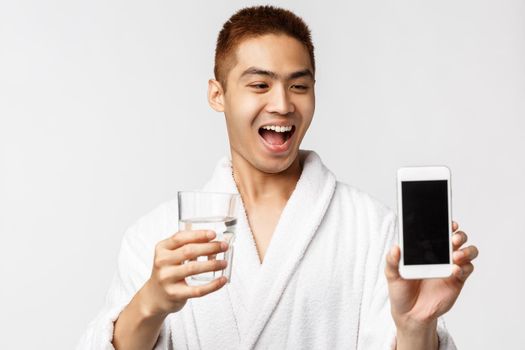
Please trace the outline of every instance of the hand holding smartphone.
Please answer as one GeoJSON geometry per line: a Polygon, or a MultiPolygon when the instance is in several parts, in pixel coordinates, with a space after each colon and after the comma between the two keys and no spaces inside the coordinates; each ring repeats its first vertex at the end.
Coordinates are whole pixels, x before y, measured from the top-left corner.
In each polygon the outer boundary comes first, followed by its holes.
{"type": "Polygon", "coordinates": [[[401,253],[399,268],[400,275],[406,279],[443,278],[452,275],[452,241],[451,186],[451,176],[449,168],[442,166],[430,166],[428,167],[407,167],[399,168],[397,174],[399,235],[399,242],[401,253]]]}

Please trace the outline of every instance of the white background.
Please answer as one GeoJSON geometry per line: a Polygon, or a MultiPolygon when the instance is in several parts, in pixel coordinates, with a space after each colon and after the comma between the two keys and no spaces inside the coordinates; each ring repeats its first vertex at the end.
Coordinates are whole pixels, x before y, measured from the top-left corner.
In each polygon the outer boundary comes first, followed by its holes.
{"type": "MultiPolygon", "coordinates": [[[[178,189],[198,188],[205,182],[218,159],[228,151],[223,115],[212,111],[206,101],[207,80],[212,76],[214,48],[218,31],[231,14],[252,2],[102,1],[3,1],[0,7],[0,349],[72,349],[88,323],[99,311],[114,271],[121,237],[127,227],[159,204],[174,197],[178,189]]],[[[523,347],[525,232],[523,221],[525,214],[525,1],[362,1],[278,3],[302,16],[312,29],[317,61],[317,110],[302,148],[315,149],[339,179],[365,190],[395,209],[395,171],[398,166],[446,164],[453,170],[453,215],[481,251],[475,271],[446,320],[459,349],[515,349],[523,347]]]]}

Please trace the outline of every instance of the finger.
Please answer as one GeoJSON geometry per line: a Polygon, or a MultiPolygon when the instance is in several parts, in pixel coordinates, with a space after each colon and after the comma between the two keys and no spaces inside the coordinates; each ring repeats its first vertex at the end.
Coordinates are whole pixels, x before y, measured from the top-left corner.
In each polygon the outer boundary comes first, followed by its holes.
{"type": "Polygon", "coordinates": [[[186,263],[180,267],[179,265],[179,270],[182,278],[178,278],[180,279],[206,272],[219,271],[225,269],[227,265],[227,260],[209,260],[207,261],[195,261],[186,263]]]}
{"type": "Polygon", "coordinates": [[[215,242],[203,243],[193,243],[187,244],[174,251],[174,259],[179,263],[189,260],[195,259],[200,256],[206,256],[219,253],[224,252],[228,249],[228,243],[221,241],[213,241],[215,242]]]}
{"type": "Polygon", "coordinates": [[[386,257],[385,275],[386,275],[388,281],[393,281],[401,278],[399,272],[400,250],[399,246],[395,245],[390,250],[386,257]]]}
{"type": "Polygon", "coordinates": [[[452,222],[452,230],[454,233],[457,229],[458,231],[459,225],[457,222],[453,221],[452,222]]]}
{"type": "Polygon", "coordinates": [[[154,262],[155,267],[159,268],[171,265],[179,265],[187,261],[196,261],[199,256],[204,255],[210,255],[206,252],[219,252],[225,249],[221,246],[221,242],[213,241],[214,242],[200,243],[190,243],[176,250],[163,249],[156,254],[154,262]]]}
{"type": "Polygon", "coordinates": [[[454,263],[461,265],[462,263],[469,262],[475,259],[479,254],[479,252],[476,246],[470,246],[465,248],[458,250],[453,253],[454,263]]]}
{"type": "Polygon", "coordinates": [[[184,279],[189,276],[207,272],[219,271],[225,269],[227,265],[227,261],[223,260],[211,260],[207,261],[191,261],[181,265],[168,266],[159,271],[158,276],[159,280],[165,283],[171,283],[180,281],[184,279]]]}
{"type": "Polygon", "coordinates": [[[201,243],[208,242],[213,239],[214,239],[216,235],[215,232],[208,230],[194,230],[190,231],[180,231],[176,233],[168,238],[158,243],[160,246],[167,249],[172,250],[178,249],[186,244],[193,243],[201,243]]]}
{"type": "Polygon", "coordinates": [[[452,239],[453,246],[453,250],[455,250],[459,249],[462,245],[466,243],[468,239],[468,237],[466,233],[462,231],[458,231],[453,234],[452,239]]]}
{"type": "Polygon", "coordinates": [[[455,264],[453,270],[454,268],[453,274],[455,277],[459,282],[464,283],[469,276],[471,275],[474,270],[474,266],[472,263],[468,263],[460,266],[455,264]]]}
{"type": "Polygon", "coordinates": [[[188,299],[191,298],[196,298],[204,296],[217,290],[224,286],[228,279],[224,276],[222,276],[204,285],[198,286],[186,286],[183,292],[183,296],[188,299]]]}

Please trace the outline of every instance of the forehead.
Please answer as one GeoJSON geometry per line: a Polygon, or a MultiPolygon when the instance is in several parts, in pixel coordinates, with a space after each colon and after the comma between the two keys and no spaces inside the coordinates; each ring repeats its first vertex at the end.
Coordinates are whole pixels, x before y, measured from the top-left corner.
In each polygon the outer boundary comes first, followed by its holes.
{"type": "Polygon", "coordinates": [[[231,77],[237,80],[245,69],[255,66],[271,71],[285,74],[294,71],[308,69],[313,70],[307,48],[299,40],[283,34],[268,34],[262,36],[245,39],[238,46],[235,52],[236,56],[236,63],[231,72],[231,77]]]}

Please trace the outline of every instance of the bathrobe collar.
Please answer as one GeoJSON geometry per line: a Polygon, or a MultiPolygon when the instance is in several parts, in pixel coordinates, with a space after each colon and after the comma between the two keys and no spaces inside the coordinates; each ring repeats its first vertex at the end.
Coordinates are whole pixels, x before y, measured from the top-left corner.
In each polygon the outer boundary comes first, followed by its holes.
{"type": "MultiPolygon", "coordinates": [[[[238,218],[231,283],[227,287],[232,304],[233,311],[237,324],[237,330],[242,349],[248,349],[254,346],[277,305],[285,289],[302,258],[325,214],[335,189],[336,179],[333,173],[324,165],[316,152],[309,150],[300,150],[301,155],[305,155],[302,173],[292,194],[282,212],[261,265],[248,221],[244,206],[240,200],[237,213],[238,218]]],[[[231,156],[225,156],[218,163],[211,179],[202,189],[206,191],[239,193],[232,174],[231,156]]]]}

